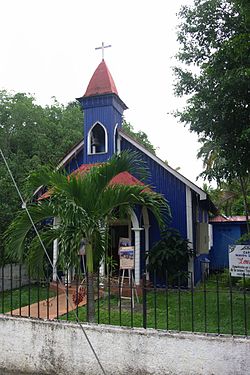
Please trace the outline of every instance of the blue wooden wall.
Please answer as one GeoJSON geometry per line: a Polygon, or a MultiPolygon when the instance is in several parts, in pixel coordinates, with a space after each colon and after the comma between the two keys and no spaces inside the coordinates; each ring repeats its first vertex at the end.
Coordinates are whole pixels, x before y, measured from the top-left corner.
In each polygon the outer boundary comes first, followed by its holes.
{"type": "Polygon", "coordinates": [[[213,223],[213,245],[210,252],[210,267],[212,270],[216,270],[225,268],[229,267],[228,252],[228,246],[233,244],[247,231],[246,224],[238,222],[219,222],[217,223],[213,223]]]}
{"type": "Polygon", "coordinates": [[[66,166],[65,168],[68,173],[70,173],[79,168],[83,164],[84,152],[82,148],[70,161],[66,166]]]}
{"type": "MultiPolygon", "coordinates": [[[[139,150],[133,145],[128,141],[122,138],[121,147],[122,150],[133,150],[139,153],[140,157],[146,164],[149,171],[149,176],[146,181],[146,183],[151,184],[156,191],[163,194],[168,201],[171,209],[172,217],[171,221],[169,226],[178,229],[183,237],[186,238],[187,236],[186,204],[186,185],[181,181],[174,176],[146,154],[139,150]]],[[[152,246],[154,242],[158,241],[160,237],[159,230],[152,215],[150,215],[150,221],[151,225],[150,230],[150,246],[152,246]]],[[[139,178],[141,176],[135,176],[139,178]]]]}
{"type": "MultiPolygon", "coordinates": [[[[132,150],[138,152],[142,160],[148,168],[149,174],[145,182],[151,185],[155,191],[162,193],[166,198],[170,206],[172,217],[168,225],[179,230],[183,238],[187,238],[186,198],[186,185],[151,158],[143,152],[139,150],[132,144],[128,141],[122,138],[121,145],[121,150],[132,150]]],[[[192,214],[193,226],[193,235],[194,249],[196,245],[196,222],[207,221],[208,219],[207,211],[203,216],[202,211],[205,207],[203,202],[199,200],[199,195],[192,191],[192,204],[193,210],[192,214]]],[[[149,211],[150,229],[150,240],[149,247],[151,248],[160,238],[160,230],[153,215],[149,211]]],[[[68,172],[71,172],[76,169],[82,164],[85,164],[84,159],[84,152],[86,157],[86,145],[83,150],[80,150],[78,154],[70,161],[67,167],[68,172]]],[[[206,256],[200,255],[194,259],[195,283],[199,281],[201,277],[201,263],[206,256]]],[[[143,231],[141,233],[141,271],[144,267],[145,247],[145,239],[143,231]]],[[[109,107],[104,110],[100,107],[99,120],[102,112],[102,118],[101,122],[108,121],[109,116],[113,115],[109,107]]],[[[101,161],[100,156],[103,156],[105,161],[111,156],[110,148],[108,154],[102,155],[93,155],[93,160],[92,162],[101,161]]],[[[141,221],[141,211],[136,212],[139,221],[141,221]]],[[[113,134],[110,135],[108,140],[114,142],[113,134]]],[[[91,123],[94,119],[90,113],[89,122],[91,123]]],[[[140,176],[135,174],[136,178],[140,178],[140,176]]],[[[90,162],[89,154],[87,161],[90,162]]],[[[86,120],[86,113],[85,115],[85,122],[86,120]]],[[[96,107],[94,112],[96,112],[96,107]]]]}
{"type": "Polygon", "coordinates": [[[84,149],[83,164],[89,164],[108,161],[107,160],[116,152],[114,138],[114,134],[116,126],[120,129],[122,122],[122,117],[123,111],[126,107],[124,103],[120,99],[117,95],[111,94],[104,95],[100,95],[91,97],[85,97],[78,99],[83,107],[84,113],[84,149]],[[89,131],[93,125],[98,122],[102,124],[106,128],[108,140],[108,151],[105,153],[101,153],[89,155],[88,152],[87,142],[88,136],[89,131]]]}

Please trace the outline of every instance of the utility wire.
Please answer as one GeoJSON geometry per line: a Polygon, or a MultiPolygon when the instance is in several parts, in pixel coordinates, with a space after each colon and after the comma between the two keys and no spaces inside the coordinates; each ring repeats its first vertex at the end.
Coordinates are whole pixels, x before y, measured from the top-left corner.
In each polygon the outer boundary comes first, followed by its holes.
{"type": "MultiPolygon", "coordinates": [[[[10,176],[17,192],[22,203],[22,208],[24,208],[37,236],[42,247],[48,260],[50,265],[54,268],[51,260],[43,242],[28,209],[25,201],[24,200],[15,180],[13,175],[10,169],[7,161],[5,157],[1,148],[0,149],[0,153],[10,176]]],[[[66,292],[65,290],[64,292],[67,300],[71,308],[75,315],[76,320],[80,327],[87,341],[87,342],[91,349],[100,367],[103,374],[106,375],[106,373],[89,338],[76,313],[73,305],[66,292]]],[[[56,278],[58,281],[61,287],[65,287],[64,286],[59,277],[57,271],[56,273],[56,278]]]]}

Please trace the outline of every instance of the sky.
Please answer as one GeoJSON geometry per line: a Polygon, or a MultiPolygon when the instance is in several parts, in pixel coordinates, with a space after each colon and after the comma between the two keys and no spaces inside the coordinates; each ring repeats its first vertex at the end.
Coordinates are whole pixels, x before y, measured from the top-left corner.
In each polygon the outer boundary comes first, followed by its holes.
{"type": "Polygon", "coordinates": [[[202,180],[196,181],[196,177],[202,170],[202,162],[196,158],[198,147],[197,136],[191,133],[171,115],[174,110],[183,106],[186,101],[174,97],[173,87],[174,79],[172,68],[176,63],[174,58],[179,46],[176,40],[177,13],[181,5],[192,4],[193,0],[155,0],[90,0],[0,0],[0,88],[10,91],[32,93],[40,105],[50,104],[54,95],[60,103],[65,104],[83,95],[93,73],[101,60],[101,51],[94,50],[103,42],[113,47],[105,49],[105,60],[114,79],[120,97],[129,108],[124,114],[126,120],[132,124],[136,131],[141,130],[147,134],[151,142],[157,149],[157,155],[174,168],[180,167],[179,172],[199,186],[203,184],[202,180]]]}

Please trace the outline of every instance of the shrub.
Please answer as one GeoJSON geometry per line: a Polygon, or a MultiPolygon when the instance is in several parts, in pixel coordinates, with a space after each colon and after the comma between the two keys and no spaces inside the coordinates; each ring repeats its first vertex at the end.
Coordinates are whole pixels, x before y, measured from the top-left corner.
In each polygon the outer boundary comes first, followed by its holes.
{"type": "Polygon", "coordinates": [[[158,276],[162,279],[165,279],[166,271],[171,282],[176,279],[178,274],[179,275],[187,277],[188,276],[187,269],[187,265],[190,258],[194,255],[194,251],[189,248],[189,242],[187,239],[183,239],[180,233],[175,229],[169,229],[165,230],[161,235],[161,240],[156,243],[151,249],[148,253],[148,270],[152,272],[156,271],[158,276]]]}

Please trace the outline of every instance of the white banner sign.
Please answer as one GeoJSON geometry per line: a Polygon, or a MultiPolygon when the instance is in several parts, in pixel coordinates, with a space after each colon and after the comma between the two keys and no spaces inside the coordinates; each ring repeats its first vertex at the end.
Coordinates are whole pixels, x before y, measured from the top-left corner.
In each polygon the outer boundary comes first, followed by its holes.
{"type": "Polygon", "coordinates": [[[120,259],[120,269],[134,269],[134,247],[130,246],[131,247],[120,247],[119,251],[120,259]]]}
{"type": "Polygon", "coordinates": [[[243,274],[245,274],[245,277],[250,277],[250,245],[233,245],[229,246],[229,268],[231,275],[232,276],[239,277],[243,277],[243,274]]]}

